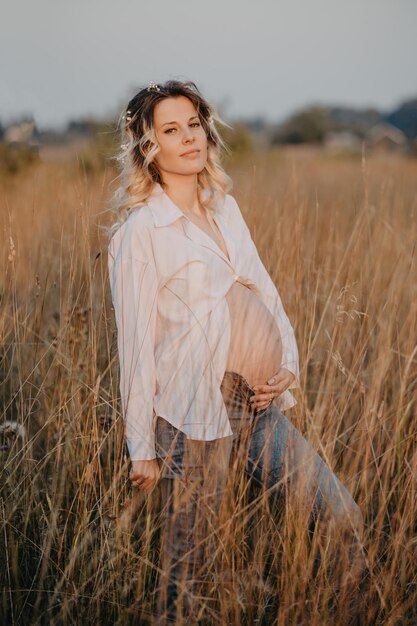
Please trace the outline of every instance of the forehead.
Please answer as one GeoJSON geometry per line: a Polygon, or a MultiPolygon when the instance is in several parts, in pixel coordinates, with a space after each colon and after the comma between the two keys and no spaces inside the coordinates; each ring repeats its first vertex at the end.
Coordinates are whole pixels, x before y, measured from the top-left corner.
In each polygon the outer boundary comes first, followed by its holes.
{"type": "Polygon", "coordinates": [[[176,120],[187,119],[187,121],[190,116],[198,114],[193,102],[184,96],[179,96],[177,97],[171,97],[161,100],[155,105],[154,112],[154,116],[155,124],[158,125],[176,120]]]}

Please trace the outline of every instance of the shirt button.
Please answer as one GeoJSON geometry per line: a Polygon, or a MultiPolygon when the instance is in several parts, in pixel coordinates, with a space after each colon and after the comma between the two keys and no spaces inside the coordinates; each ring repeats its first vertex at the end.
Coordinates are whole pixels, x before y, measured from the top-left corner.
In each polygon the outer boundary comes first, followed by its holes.
{"type": "Polygon", "coordinates": [[[237,274],[233,274],[233,278],[236,282],[238,280],[239,276],[237,274]]]}

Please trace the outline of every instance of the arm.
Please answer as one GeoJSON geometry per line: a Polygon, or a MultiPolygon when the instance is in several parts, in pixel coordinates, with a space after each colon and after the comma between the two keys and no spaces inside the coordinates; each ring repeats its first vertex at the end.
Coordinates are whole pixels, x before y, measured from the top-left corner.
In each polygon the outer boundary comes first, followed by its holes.
{"type": "Polygon", "coordinates": [[[132,223],[125,229],[123,238],[117,237],[117,250],[113,252],[112,241],[109,247],[109,275],[117,328],[120,375],[120,388],[122,407],[126,430],[126,440],[131,460],[150,460],[156,458],[153,422],[153,399],[156,389],[156,370],[154,354],[157,303],[158,281],[149,234],[146,230],[132,223]]]}
{"type": "Polygon", "coordinates": [[[234,224],[237,229],[237,234],[242,255],[242,274],[249,277],[259,289],[261,298],[275,319],[281,335],[283,353],[281,367],[285,368],[294,374],[295,378],[288,388],[296,388],[299,384],[299,355],[295,335],[291,324],[287,316],[277,289],[265,267],[260,257],[247,225],[243,217],[239,207],[234,197],[229,195],[231,208],[234,216],[234,224]]]}

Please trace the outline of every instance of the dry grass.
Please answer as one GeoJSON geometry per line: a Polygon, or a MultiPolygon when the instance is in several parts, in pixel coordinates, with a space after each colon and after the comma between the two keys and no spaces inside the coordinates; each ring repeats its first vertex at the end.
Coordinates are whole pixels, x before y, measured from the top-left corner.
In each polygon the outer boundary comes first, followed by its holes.
{"type": "MultiPolygon", "coordinates": [[[[300,353],[302,389],[290,417],[350,491],[365,515],[365,545],[369,570],[362,602],[353,607],[361,617],[349,619],[343,598],[335,598],[326,576],[311,577],[311,557],[304,531],[289,518],[279,520],[264,494],[255,494],[250,510],[244,485],[236,484],[237,501],[232,515],[222,521],[219,557],[230,573],[226,581],[207,591],[206,618],[209,624],[317,625],[354,623],[396,625],[417,623],[416,533],[417,286],[415,251],[417,236],[417,162],[393,156],[334,160],[320,153],[291,149],[233,163],[227,166],[235,182],[234,194],[243,210],[263,260],[278,287],[297,336],[300,353]]],[[[107,281],[106,244],[96,231],[114,174],[110,169],[85,175],[76,164],[43,162],[13,181],[2,181],[0,190],[2,239],[0,275],[0,394],[3,420],[14,420],[25,427],[27,439],[9,437],[3,449],[0,491],[2,616],[3,624],[152,624],[152,592],[158,569],[158,496],[131,492],[118,394],[115,330],[107,281]]]]}

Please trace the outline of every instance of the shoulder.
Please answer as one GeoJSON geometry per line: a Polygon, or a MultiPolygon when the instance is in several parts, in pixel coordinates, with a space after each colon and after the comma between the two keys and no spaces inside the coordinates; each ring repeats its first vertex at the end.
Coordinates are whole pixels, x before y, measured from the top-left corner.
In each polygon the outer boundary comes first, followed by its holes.
{"type": "Polygon", "coordinates": [[[145,204],[138,207],[134,207],[131,211],[128,217],[118,228],[111,238],[108,244],[108,251],[110,256],[115,259],[121,255],[122,249],[125,256],[134,256],[140,258],[147,256],[152,244],[154,225],[150,208],[145,204]]]}
{"type": "Polygon", "coordinates": [[[150,234],[154,229],[154,223],[152,215],[150,208],[146,203],[138,207],[133,207],[129,216],[124,223],[126,227],[130,232],[141,233],[146,232],[150,234]]]}
{"type": "Polygon", "coordinates": [[[227,208],[228,207],[231,205],[237,204],[237,203],[233,195],[229,193],[226,193],[224,197],[224,204],[227,208]]]}
{"type": "Polygon", "coordinates": [[[246,229],[247,225],[241,210],[238,203],[235,198],[232,194],[225,194],[224,207],[224,213],[229,222],[236,227],[240,227],[246,229]]]}
{"type": "Polygon", "coordinates": [[[226,217],[231,220],[237,217],[240,212],[238,204],[236,200],[232,194],[226,193],[224,197],[223,211],[226,217]]]}

